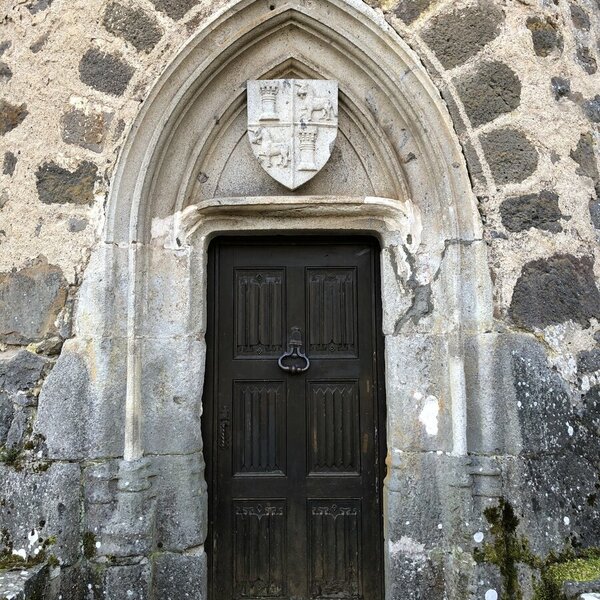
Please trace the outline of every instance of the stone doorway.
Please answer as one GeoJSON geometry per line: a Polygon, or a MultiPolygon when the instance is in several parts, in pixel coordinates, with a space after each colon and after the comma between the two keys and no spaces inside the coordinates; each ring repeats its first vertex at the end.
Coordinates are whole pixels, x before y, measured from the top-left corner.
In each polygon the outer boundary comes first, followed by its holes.
{"type": "Polygon", "coordinates": [[[40,399],[39,424],[52,459],[87,461],[85,527],[99,542],[93,558],[116,582],[130,573],[167,598],[176,582],[186,581],[193,598],[206,598],[207,487],[201,426],[203,408],[199,395],[205,378],[208,246],[220,234],[355,234],[375,236],[379,242],[387,408],[387,468],[383,496],[385,598],[405,598],[414,581],[437,576],[446,565],[431,565],[420,546],[406,545],[405,524],[426,513],[419,537],[439,546],[452,545],[457,516],[469,508],[466,417],[467,399],[465,357],[479,365],[479,335],[491,322],[489,274],[476,203],[452,124],[438,91],[417,58],[380,17],[359,0],[291,1],[273,4],[244,0],[232,3],[194,37],[160,79],[142,109],[119,158],[109,200],[104,238],[91,258],[79,296],[74,339],[68,341],[40,399]],[[246,80],[271,78],[330,79],[339,83],[339,135],[330,161],[314,179],[292,192],[273,183],[255,164],[246,135],[246,80]]]}

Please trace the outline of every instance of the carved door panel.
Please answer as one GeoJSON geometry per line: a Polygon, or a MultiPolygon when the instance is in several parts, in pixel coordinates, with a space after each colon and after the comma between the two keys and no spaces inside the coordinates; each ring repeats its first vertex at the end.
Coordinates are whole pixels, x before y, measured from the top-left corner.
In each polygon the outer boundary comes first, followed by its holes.
{"type": "Polygon", "coordinates": [[[254,240],[225,239],[211,246],[210,262],[211,282],[208,359],[203,423],[209,487],[209,583],[211,600],[249,599],[324,600],[382,600],[381,483],[384,439],[377,359],[379,350],[377,248],[370,239],[327,242],[319,238],[254,240]]]}

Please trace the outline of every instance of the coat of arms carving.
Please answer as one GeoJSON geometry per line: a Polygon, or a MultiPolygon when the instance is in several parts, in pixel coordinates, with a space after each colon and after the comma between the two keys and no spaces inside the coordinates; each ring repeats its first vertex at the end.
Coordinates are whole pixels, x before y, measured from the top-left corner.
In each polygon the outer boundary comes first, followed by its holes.
{"type": "Polygon", "coordinates": [[[247,82],[248,102],[248,135],[253,152],[263,168],[276,180],[290,189],[295,189],[315,176],[330,158],[338,127],[338,86],[337,81],[281,79],[277,80],[252,80],[247,82]]]}

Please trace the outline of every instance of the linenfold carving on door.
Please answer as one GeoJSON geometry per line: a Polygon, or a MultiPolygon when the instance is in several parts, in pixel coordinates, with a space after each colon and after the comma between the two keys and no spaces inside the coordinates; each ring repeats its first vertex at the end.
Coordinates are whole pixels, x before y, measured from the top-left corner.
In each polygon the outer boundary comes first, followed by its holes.
{"type": "Polygon", "coordinates": [[[211,475],[211,531],[210,562],[211,600],[381,600],[383,567],[381,523],[382,443],[383,428],[377,371],[377,280],[375,243],[369,238],[328,239],[320,238],[223,238],[214,245],[211,255],[213,289],[211,343],[213,371],[207,384],[213,399],[206,402],[206,416],[214,425],[207,430],[206,449],[211,475]]]}

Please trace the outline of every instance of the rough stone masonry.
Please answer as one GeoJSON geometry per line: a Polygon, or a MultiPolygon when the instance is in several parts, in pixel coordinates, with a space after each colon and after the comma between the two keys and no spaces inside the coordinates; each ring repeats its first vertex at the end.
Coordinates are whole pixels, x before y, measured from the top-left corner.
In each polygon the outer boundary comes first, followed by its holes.
{"type": "MultiPolygon", "coordinates": [[[[504,446],[471,430],[466,483],[447,485],[442,474],[454,468],[451,455],[432,450],[404,463],[403,481],[427,492],[395,524],[386,599],[535,600],[600,597],[600,170],[598,165],[600,136],[600,1],[588,0],[369,0],[363,7],[413,51],[445,103],[477,203],[492,290],[493,322],[485,333],[497,340],[484,358],[494,394],[490,432],[500,428],[511,443],[504,446]],[[457,514],[464,535],[458,544],[422,532],[443,530],[437,509],[459,486],[467,487],[474,506],[467,519],[457,514]]],[[[124,397],[119,383],[127,379],[124,362],[90,370],[86,357],[126,343],[124,333],[91,341],[74,317],[107,224],[108,200],[117,166],[140,110],[151,98],[154,83],[170,68],[187,44],[229,5],[222,0],[5,0],[0,8],[0,530],[0,598],[90,599],[205,599],[204,512],[198,498],[205,485],[195,448],[180,448],[170,456],[149,452],[149,463],[130,464],[131,482],[151,482],[142,491],[162,517],[143,521],[131,536],[130,551],[121,554],[114,517],[134,510],[123,490],[122,443],[96,447],[96,440],[121,426],[124,397]],[[117,398],[117,408],[93,400],[104,395],[117,398]],[[72,419],[79,428],[60,429],[72,419]]],[[[432,261],[430,280],[409,279],[406,315],[397,315],[399,331],[425,320],[436,310],[432,261]]],[[[149,369],[160,371],[166,349],[156,348],[149,369]]],[[[116,302],[117,294],[96,299],[98,312],[116,302]]],[[[276,11],[287,2],[256,0],[267,11],[276,11]]],[[[186,408],[164,404],[151,419],[186,408]]],[[[407,170],[421,157],[405,156],[407,170]]],[[[190,408],[189,427],[200,429],[190,408]]],[[[106,330],[124,327],[125,323],[106,323],[106,330]]],[[[467,379],[476,365],[466,360],[467,379]]],[[[115,276],[115,290],[128,284],[115,276]]],[[[190,353],[203,354],[192,340],[190,353]]],[[[447,253],[453,240],[440,240],[447,253]]],[[[182,382],[194,374],[179,372],[182,382]]],[[[311,9],[314,0],[298,3],[311,9]]]]}

